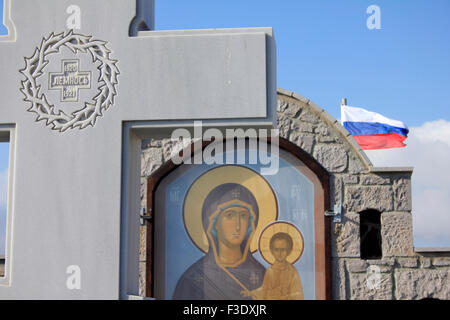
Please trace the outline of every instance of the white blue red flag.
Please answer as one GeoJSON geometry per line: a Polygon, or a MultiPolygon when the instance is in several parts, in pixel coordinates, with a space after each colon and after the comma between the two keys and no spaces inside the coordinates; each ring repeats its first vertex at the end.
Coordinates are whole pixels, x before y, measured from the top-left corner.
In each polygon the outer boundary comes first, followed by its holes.
{"type": "Polygon", "coordinates": [[[377,113],[366,110],[365,109],[341,105],[341,120],[342,124],[353,137],[363,150],[383,149],[404,147],[406,146],[404,142],[409,131],[408,127],[401,121],[390,119],[377,113]]]}

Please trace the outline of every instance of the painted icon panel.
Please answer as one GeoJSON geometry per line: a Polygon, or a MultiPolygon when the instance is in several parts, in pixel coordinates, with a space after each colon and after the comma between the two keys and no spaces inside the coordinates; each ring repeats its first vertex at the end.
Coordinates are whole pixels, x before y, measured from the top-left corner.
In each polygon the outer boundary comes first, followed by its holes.
{"type": "Polygon", "coordinates": [[[260,164],[228,165],[182,165],[164,179],[156,191],[156,213],[164,215],[155,226],[157,231],[161,226],[164,230],[156,233],[156,260],[164,260],[156,263],[155,276],[155,296],[164,299],[268,299],[272,300],[313,299],[317,297],[317,276],[322,276],[317,272],[316,249],[316,229],[315,212],[319,209],[317,205],[318,189],[304,169],[303,163],[280,149],[279,160],[280,167],[276,175],[260,175],[260,164]]]}

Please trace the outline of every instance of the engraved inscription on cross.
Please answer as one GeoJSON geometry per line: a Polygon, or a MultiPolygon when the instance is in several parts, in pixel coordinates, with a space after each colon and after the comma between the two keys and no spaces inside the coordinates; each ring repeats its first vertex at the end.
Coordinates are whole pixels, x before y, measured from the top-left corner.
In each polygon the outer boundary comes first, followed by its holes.
{"type": "Polygon", "coordinates": [[[91,89],[91,72],[89,71],[83,72],[79,71],[79,60],[75,59],[71,60],[62,60],[62,73],[50,72],[49,75],[49,90],[61,90],[61,102],[78,102],[78,94],[80,89],[91,89]]]}

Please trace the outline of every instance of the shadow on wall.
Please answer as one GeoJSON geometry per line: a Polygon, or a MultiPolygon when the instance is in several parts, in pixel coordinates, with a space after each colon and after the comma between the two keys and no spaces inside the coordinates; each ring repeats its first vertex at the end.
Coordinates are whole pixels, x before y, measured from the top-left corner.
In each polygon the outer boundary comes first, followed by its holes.
{"type": "Polygon", "coordinates": [[[2,258],[0,258],[0,277],[3,277],[4,275],[5,260],[2,258]]]}

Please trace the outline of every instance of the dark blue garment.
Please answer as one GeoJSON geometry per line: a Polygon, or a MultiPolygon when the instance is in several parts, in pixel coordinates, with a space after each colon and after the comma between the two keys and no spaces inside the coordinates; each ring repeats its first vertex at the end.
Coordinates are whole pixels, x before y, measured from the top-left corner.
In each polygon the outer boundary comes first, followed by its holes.
{"type": "MultiPolygon", "coordinates": [[[[244,297],[241,293],[244,289],[217,265],[213,253],[208,253],[185,271],[178,282],[172,299],[182,300],[251,300],[251,297],[244,297]]],[[[244,262],[235,268],[226,268],[249,290],[253,290],[262,286],[265,272],[265,269],[250,253],[244,262]]]]}

